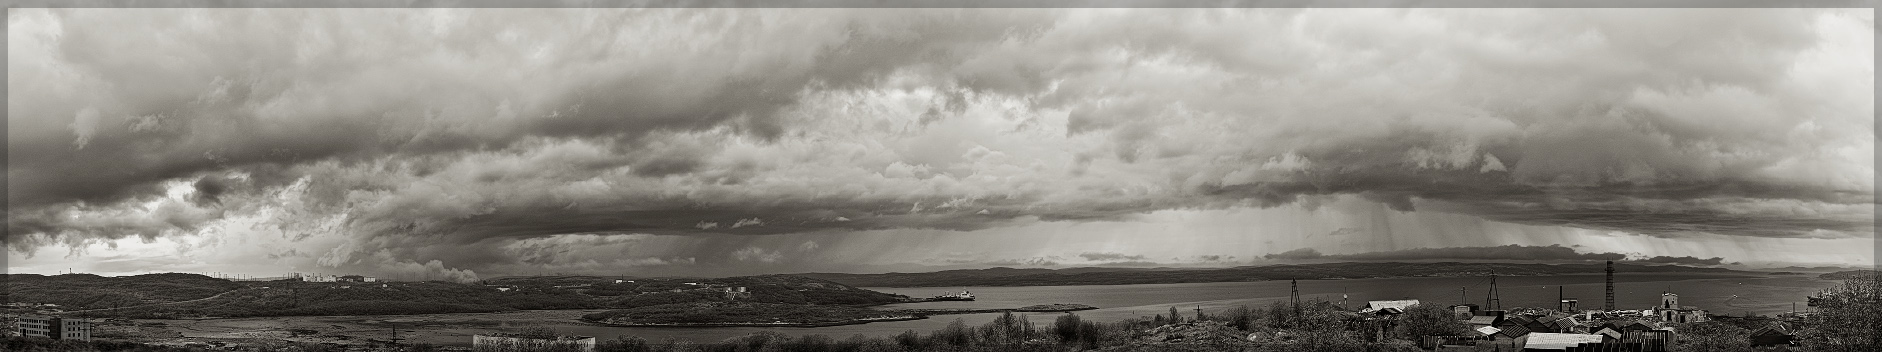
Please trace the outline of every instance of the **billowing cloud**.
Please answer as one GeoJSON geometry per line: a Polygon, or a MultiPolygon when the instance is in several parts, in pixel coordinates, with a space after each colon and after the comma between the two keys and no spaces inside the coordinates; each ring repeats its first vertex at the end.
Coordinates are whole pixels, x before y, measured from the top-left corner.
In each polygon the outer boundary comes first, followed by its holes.
{"type": "Polygon", "coordinates": [[[1056,256],[1047,256],[1043,257],[1036,257],[1021,259],[1008,259],[989,261],[977,264],[996,266],[1058,266],[1064,258],[1056,256]]]}
{"type": "Polygon", "coordinates": [[[1110,252],[1086,252],[1076,255],[1088,261],[1140,261],[1146,259],[1146,256],[1140,255],[1127,255],[1122,253],[1110,252]]]}
{"type": "Polygon", "coordinates": [[[736,251],[732,254],[737,260],[751,262],[774,263],[784,258],[782,254],[777,252],[756,247],[746,247],[736,251]]]}
{"type": "MultiPolygon", "coordinates": [[[[15,253],[127,239],[242,238],[264,243],[251,262],[449,279],[498,272],[736,262],[790,262],[779,249],[821,252],[841,243],[803,247],[728,236],[830,234],[903,229],[974,231],[1049,222],[1128,221],[1154,211],[1286,207],[1326,196],[1355,196],[1396,211],[1458,214],[1501,222],[1686,238],[1837,240],[1874,238],[1873,13],[1862,11],[1799,9],[1138,9],[993,10],[947,9],[25,9],[9,12],[8,244],[15,253]],[[697,236],[648,248],[647,236],[697,236]],[[635,255],[617,256],[574,245],[580,242],[635,255]]],[[[1362,222],[1327,237],[1384,236],[1362,222]]],[[[1042,256],[1015,262],[1061,263],[1042,256]]]]}

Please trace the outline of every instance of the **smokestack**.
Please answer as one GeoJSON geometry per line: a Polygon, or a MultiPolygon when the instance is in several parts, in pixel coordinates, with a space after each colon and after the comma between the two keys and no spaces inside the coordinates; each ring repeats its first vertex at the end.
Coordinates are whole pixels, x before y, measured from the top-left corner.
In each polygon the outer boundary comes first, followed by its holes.
{"type": "Polygon", "coordinates": [[[1614,278],[1615,271],[1612,260],[1606,261],[1606,285],[1605,302],[1604,311],[1615,311],[1614,278]]]}

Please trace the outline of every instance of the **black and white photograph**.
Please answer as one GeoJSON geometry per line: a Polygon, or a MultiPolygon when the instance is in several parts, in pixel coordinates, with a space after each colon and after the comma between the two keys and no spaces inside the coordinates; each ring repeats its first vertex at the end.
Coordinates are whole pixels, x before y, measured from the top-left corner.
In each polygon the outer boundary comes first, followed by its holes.
{"type": "Polygon", "coordinates": [[[5,273],[0,278],[0,351],[569,351],[592,352],[1343,351],[1882,351],[1882,290],[1877,263],[1875,1],[1683,2],[1256,2],[907,2],[812,0],[775,4],[739,1],[525,2],[156,2],[14,3],[6,11],[5,273]]]}

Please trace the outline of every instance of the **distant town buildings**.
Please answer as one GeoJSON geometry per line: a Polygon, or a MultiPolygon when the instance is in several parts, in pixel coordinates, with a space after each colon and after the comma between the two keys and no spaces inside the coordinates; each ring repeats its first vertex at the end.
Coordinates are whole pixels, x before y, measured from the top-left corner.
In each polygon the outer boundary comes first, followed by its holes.
{"type": "Polygon", "coordinates": [[[745,300],[751,298],[751,293],[747,291],[746,287],[741,286],[737,287],[726,287],[722,288],[726,300],[731,301],[745,300]]]}
{"type": "MultiPolygon", "coordinates": [[[[1611,351],[1666,352],[1673,346],[1675,331],[1665,324],[1709,321],[1706,311],[1697,307],[1680,305],[1678,294],[1663,291],[1660,304],[1644,310],[1580,310],[1575,299],[1567,298],[1558,288],[1558,305],[1554,311],[1544,308],[1524,308],[1513,311],[1495,310],[1481,310],[1470,304],[1457,304],[1446,307],[1471,330],[1460,336],[1433,336],[1422,340],[1427,349],[1448,345],[1483,347],[1482,342],[1512,347],[1520,351],[1611,351]]],[[[1794,346],[1795,336],[1781,324],[1775,324],[1753,331],[1747,338],[1752,346],[1794,346]]],[[[1379,314],[1403,309],[1415,300],[1371,301],[1359,312],[1379,314]]]]}
{"type": "Polygon", "coordinates": [[[305,282],[344,282],[351,283],[374,282],[378,282],[378,278],[358,275],[343,275],[339,276],[331,275],[321,275],[317,274],[309,275],[296,273],[290,277],[305,282]]]}
{"type": "Polygon", "coordinates": [[[597,338],[586,336],[562,336],[550,337],[497,334],[483,335],[473,335],[473,351],[481,352],[566,351],[594,352],[597,338]]]}
{"type": "Polygon", "coordinates": [[[16,329],[22,336],[31,337],[40,337],[63,340],[91,341],[93,331],[92,322],[88,320],[56,317],[39,315],[21,315],[18,320],[16,329]]]}

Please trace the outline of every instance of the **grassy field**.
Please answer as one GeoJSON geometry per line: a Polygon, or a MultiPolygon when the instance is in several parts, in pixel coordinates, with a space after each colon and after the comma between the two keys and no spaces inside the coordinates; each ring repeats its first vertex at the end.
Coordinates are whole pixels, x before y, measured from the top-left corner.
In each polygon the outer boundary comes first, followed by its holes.
{"type": "Polygon", "coordinates": [[[31,274],[4,274],[4,291],[0,291],[6,303],[21,302],[47,304],[55,304],[67,310],[95,309],[134,306],[200,299],[241,288],[242,284],[201,275],[166,273],[116,277],[105,277],[87,274],[71,274],[51,276],[31,274]]]}
{"type": "Polygon", "coordinates": [[[396,282],[361,284],[285,282],[271,282],[237,289],[209,300],[77,313],[81,315],[150,318],[229,317],[324,315],[377,315],[491,312],[525,309],[567,309],[590,308],[599,306],[591,297],[560,289],[516,289],[504,291],[494,287],[446,282],[396,282]]]}

